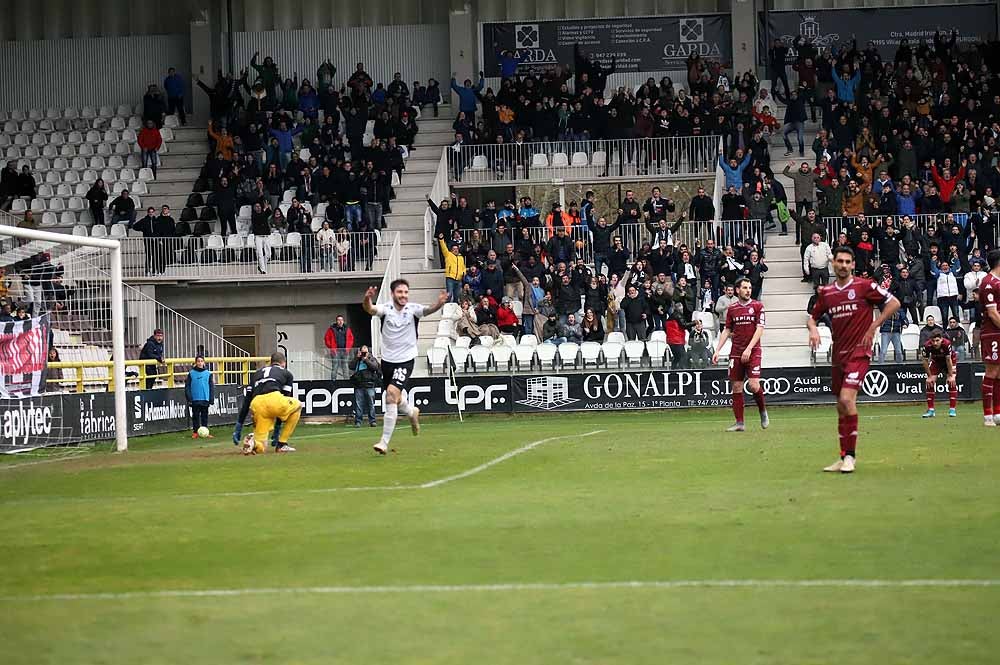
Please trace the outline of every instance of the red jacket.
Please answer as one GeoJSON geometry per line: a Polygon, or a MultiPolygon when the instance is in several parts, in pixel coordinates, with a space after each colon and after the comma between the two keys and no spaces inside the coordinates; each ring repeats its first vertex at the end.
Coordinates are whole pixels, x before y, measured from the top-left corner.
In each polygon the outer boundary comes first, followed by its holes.
{"type": "Polygon", "coordinates": [[[162,144],[162,138],[159,132],[156,128],[143,128],[139,133],[137,139],[138,144],[142,150],[159,150],[162,144]]]}
{"type": "Polygon", "coordinates": [[[665,329],[667,340],[668,345],[685,345],[685,330],[676,319],[669,319],[666,322],[665,329]]]}
{"type": "Polygon", "coordinates": [[[507,307],[500,307],[497,311],[497,323],[498,327],[515,326],[519,323],[516,315],[513,310],[507,307]]]}
{"type": "MultiPolygon", "coordinates": [[[[326,347],[331,350],[336,350],[340,347],[337,346],[336,337],[334,333],[333,326],[331,326],[326,332],[324,340],[326,347]]],[[[346,348],[354,348],[354,338],[353,333],[350,328],[345,326],[346,330],[346,348]]]]}
{"type": "Polygon", "coordinates": [[[957,183],[965,177],[965,167],[960,167],[957,173],[947,180],[942,177],[936,165],[931,168],[932,177],[939,191],[940,199],[945,203],[949,203],[957,183]]]}

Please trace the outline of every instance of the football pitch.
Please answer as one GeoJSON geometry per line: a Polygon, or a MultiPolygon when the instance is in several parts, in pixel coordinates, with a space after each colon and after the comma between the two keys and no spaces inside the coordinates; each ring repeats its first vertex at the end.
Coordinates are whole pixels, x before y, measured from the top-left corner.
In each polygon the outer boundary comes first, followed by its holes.
{"type": "Polygon", "coordinates": [[[4,620],[0,659],[5,665],[96,663],[324,663],[544,664],[563,663],[695,664],[996,663],[1000,646],[1000,480],[1000,431],[984,429],[977,404],[960,404],[960,418],[921,420],[922,404],[861,407],[858,472],[851,476],[820,472],[837,457],[834,408],[771,408],[771,428],[762,433],[750,407],[746,434],[726,434],[732,413],[721,410],[560,414],[425,420],[419,439],[401,425],[393,441],[396,453],[380,458],[370,450],[382,429],[303,424],[292,441],[299,453],[241,457],[221,427],[210,442],[191,441],[182,434],[133,439],[128,454],[111,454],[107,445],[65,456],[35,455],[0,458],[0,616],[4,620]]]}

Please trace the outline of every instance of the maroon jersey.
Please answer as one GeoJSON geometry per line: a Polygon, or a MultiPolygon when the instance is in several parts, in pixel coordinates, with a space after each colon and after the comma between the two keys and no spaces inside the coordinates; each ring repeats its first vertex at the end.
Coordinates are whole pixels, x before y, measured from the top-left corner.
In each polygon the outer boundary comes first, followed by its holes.
{"type": "Polygon", "coordinates": [[[813,319],[818,320],[827,312],[831,317],[833,346],[832,355],[834,364],[843,364],[854,358],[871,358],[873,349],[862,347],[863,338],[873,322],[873,311],[876,306],[881,306],[893,299],[892,295],[882,287],[868,279],[853,277],[843,288],[834,283],[819,289],[818,296],[812,312],[813,319]]]}
{"type": "Polygon", "coordinates": [[[725,326],[731,332],[732,342],[732,349],[730,355],[739,355],[747,348],[756,331],[757,327],[766,325],[763,304],[755,300],[750,300],[745,303],[737,300],[727,308],[725,326]]]}
{"type": "Polygon", "coordinates": [[[934,363],[937,363],[941,368],[945,367],[947,357],[954,357],[955,352],[950,340],[946,338],[942,338],[940,345],[936,347],[933,345],[932,340],[928,340],[925,344],[922,351],[924,357],[934,363]]]}
{"type": "Polygon", "coordinates": [[[992,309],[996,309],[1000,303],[1000,279],[989,272],[981,282],[979,288],[977,307],[981,316],[981,327],[980,331],[981,335],[1000,334],[1000,330],[989,316],[987,310],[992,309]]]}

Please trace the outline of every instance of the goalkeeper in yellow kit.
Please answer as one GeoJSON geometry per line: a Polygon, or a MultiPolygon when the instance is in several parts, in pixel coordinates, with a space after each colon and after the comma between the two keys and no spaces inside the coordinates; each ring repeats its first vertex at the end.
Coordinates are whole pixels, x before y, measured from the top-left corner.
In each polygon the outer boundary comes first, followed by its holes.
{"type": "MultiPolygon", "coordinates": [[[[269,366],[260,369],[255,373],[237,423],[237,432],[240,431],[248,411],[253,414],[254,422],[253,440],[245,442],[243,449],[244,455],[262,451],[269,432],[276,427],[276,422],[280,422],[276,431],[277,442],[275,453],[296,452],[288,443],[298,423],[301,412],[301,404],[292,394],[293,375],[286,370],[286,359],[282,352],[274,352],[271,357],[269,366]]],[[[239,434],[235,433],[234,440],[239,440],[239,434]]]]}

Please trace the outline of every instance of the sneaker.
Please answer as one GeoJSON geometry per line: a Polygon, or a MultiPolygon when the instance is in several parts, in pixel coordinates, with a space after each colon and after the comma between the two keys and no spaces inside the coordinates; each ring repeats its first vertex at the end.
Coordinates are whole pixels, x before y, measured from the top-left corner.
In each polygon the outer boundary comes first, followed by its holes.
{"type": "Polygon", "coordinates": [[[957,417],[957,412],[955,408],[950,408],[948,414],[949,417],[957,417]]]}
{"type": "Polygon", "coordinates": [[[845,460],[841,459],[832,464],[828,466],[823,469],[824,472],[840,472],[843,467],[844,461],[845,460]]]}
{"type": "Polygon", "coordinates": [[[931,418],[935,417],[935,410],[933,409],[928,409],[923,415],[922,413],[922,418],[931,418]]]}
{"type": "Polygon", "coordinates": [[[420,432],[420,425],[419,421],[420,409],[416,407],[411,407],[411,413],[408,418],[410,422],[412,432],[414,436],[418,436],[420,432]]]}
{"type": "Polygon", "coordinates": [[[766,411],[760,413],[760,421],[762,429],[767,429],[769,426],[769,419],[768,415],[766,411]]]}
{"type": "Polygon", "coordinates": [[[388,445],[380,441],[373,446],[373,450],[377,453],[381,455],[386,455],[388,451],[388,445]]]}
{"type": "Polygon", "coordinates": [[[780,236],[788,236],[788,232],[784,231],[777,234],[780,236]]]}
{"type": "Polygon", "coordinates": [[[276,453],[287,453],[296,452],[295,448],[287,444],[279,445],[275,450],[276,453]]]}
{"type": "Polygon", "coordinates": [[[840,470],[841,473],[850,473],[854,472],[855,468],[855,457],[851,455],[847,455],[843,460],[840,470]]]}
{"type": "Polygon", "coordinates": [[[785,157],[791,156],[793,153],[791,150],[787,150],[784,154],[785,157]]]}
{"type": "Polygon", "coordinates": [[[997,425],[992,416],[984,416],[984,426],[989,427],[996,427],[997,425]]]}
{"type": "Polygon", "coordinates": [[[745,431],[745,427],[744,423],[735,423],[726,430],[728,432],[741,432],[745,431]]]}

